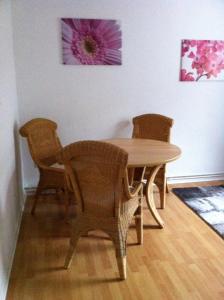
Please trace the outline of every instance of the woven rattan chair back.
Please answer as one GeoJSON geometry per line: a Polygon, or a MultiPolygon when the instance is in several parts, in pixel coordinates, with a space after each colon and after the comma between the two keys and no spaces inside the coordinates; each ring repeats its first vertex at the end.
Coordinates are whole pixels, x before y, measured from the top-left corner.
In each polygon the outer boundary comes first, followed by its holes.
{"type": "Polygon", "coordinates": [[[77,199],[78,199],[82,209],[85,213],[97,216],[115,216],[118,212],[119,204],[122,197],[122,178],[124,177],[127,164],[128,155],[125,151],[114,146],[106,143],[94,141],[84,141],[80,142],[74,143],[64,148],[63,153],[63,162],[70,162],[70,166],[67,166],[72,185],[77,199]]]}
{"type": "Polygon", "coordinates": [[[170,134],[171,128],[173,124],[173,119],[167,117],[162,115],[156,114],[145,114],[143,115],[137,116],[133,118],[133,126],[134,124],[133,133],[133,137],[136,138],[143,138],[152,139],[169,142],[170,140],[170,134]]]}
{"type": "Polygon", "coordinates": [[[56,132],[57,127],[56,123],[50,120],[42,118],[37,118],[31,120],[21,127],[20,132],[22,136],[27,138],[28,143],[30,152],[34,161],[38,166],[38,162],[43,161],[48,165],[52,164],[51,158],[58,152],[62,149],[59,139],[56,132]]]}

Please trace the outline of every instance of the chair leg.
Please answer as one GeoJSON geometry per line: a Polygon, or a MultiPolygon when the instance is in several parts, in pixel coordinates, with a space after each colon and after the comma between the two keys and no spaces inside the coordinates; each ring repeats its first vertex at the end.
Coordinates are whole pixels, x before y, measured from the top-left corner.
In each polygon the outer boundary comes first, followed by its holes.
{"type": "Polygon", "coordinates": [[[138,244],[142,245],[143,243],[143,221],[142,206],[140,205],[137,210],[135,214],[135,220],[136,228],[137,238],[138,244]]]}
{"type": "Polygon", "coordinates": [[[56,196],[58,201],[63,201],[63,196],[64,192],[63,194],[63,189],[61,188],[56,188],[56,196]]]}
{"type": "Polygon", "coordinates": [[[78,240],[80,236],[80,232],[76,231],[75,231],[72,236],[70,242],[70,246],[66,257],[65,262],[64,268],[67,269],[70,267],[72,260],[75,250],[78,240]]]}
{"type": "Polygon", "coordinates": [[[65,208],[65,219],[68,220],[69,218],[69,208],[70,204],[69,195],[67,188],[64,189],[64,194],[65,208]]]}
{"type": "Polygon", "coordinates": [[[127,278],[126,267],[126,256],[117,255],[116,257],[117,261],[118,268],[119,270],[120,278],[121,280],[125,280],[127,278]]]}
{"type": "Polygon", "coordinates": [[[39,183],[36,191],[35,196],[34,202],[31,210],[31,214],[34,215],[35,213],[36,206],[40,195],[42,190],[41,184],[39,183]]]}
{"type": "MultiPolygon", "coordinates": [[[[120,278],[121,280],[125,280],[127,276],[126,271],[126,242],[127,232],[121,232],[121,229],[119,228],[114,237],[114,241],[116,252],[116,256],[117,262],[120,278]]],[[[124,228],[123,229],[124,231],[124,228]]]]}

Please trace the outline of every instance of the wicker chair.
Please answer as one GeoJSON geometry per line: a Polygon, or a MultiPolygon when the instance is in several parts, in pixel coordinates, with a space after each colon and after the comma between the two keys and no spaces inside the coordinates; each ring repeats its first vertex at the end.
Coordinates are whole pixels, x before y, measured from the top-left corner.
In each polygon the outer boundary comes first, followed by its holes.
{"type": "MultiPolygon", "coordinates": [[[[156,114],[146,114],[138,116],[133,118],[133,131],[132,138],[140,138],[153,139],[168,142],[170,141],[170,132],[173,125],[173,119],[167,117],[162,115],[156,114]]],[[[160,204],[161,208],[165,208],[166,192],[169,192],[168,187],[166,180],[166,166],[164,165],[159,171],[155,179],[155,183],[159,189],[160,197],[160,204]]],[[[147,168],[145,172],[145,178],[150,174],[150,168],[147,168]]],[[[139,176],[138,175],[139,170],[136,170],[135,175],[139,176]]]]}
{"type": "Polygon", "coordinates": [[[127,164],[128,154],[123,150],[118,147],[105,142],[93,141],[80,141],[65,147],[58,158],[65,166],[66,171],[70,179],[71,185],[77,200],[78,210],[77,216],[73,224],[69,250],[65,262],[65,269],[69,268],[79,237],[91,230],[98,229],[107,233],[113,241],[115,247],[118,267],[121,279],[126,279],[126,244],[128,229],[134,214],[135,216],[138,243],[142,244],[143,239],[142,234],[142,209],[141,205],[142,193],[142,185],[141,183],[131,192],[129,188],[127,173],[127,164]]]}
{"type": "Polygon", "coordinates": [[[50,120],[42,118],[33,119],[25,124],[20,128],[20,132],[21,136],[27,138],[30,153],[34,162],[38,168],[40,173],[39,182],[37,188],[33,205],[31,211],[34,215],[37,202],[40,195],[43,190],[48,189],[55,189],[57,193],[59,190],[63,190],[65,199],[66,216],[68,213],[68,208],[69,204],[67,182],[65,171],[63,168],[52,167],[51,165],[56,164],[56,155],[62,148],[58,137],[56,133],[57,125],[56,123],[50,120]]]}

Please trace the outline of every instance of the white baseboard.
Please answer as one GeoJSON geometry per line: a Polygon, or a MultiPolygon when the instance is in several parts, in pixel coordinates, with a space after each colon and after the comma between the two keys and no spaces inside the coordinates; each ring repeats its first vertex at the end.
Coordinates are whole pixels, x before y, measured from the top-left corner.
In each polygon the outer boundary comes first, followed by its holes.
{"type": "Polygon", "coordinates": [[[182,183],[195,182],[209,181],[213,181],[224,180],[224,173],[215,173],[213,174],[207,174],[197,175],[181,176],[171,177],[167,177],[168,184],[182,183]]]}
{"type": "MultiPolygon", "coordinates": [[[[36,187],[25,187],[24,190],[24,194],[27,196],[31,196],[35,194],[36,192],[36,187]]],[[[45,190],[44,189],[43,194],[51,194],[55,193],[55,190],[54,189],[48,189],[50,190],[45,190]]]]}
{"type": "Polygon", "coordinates": [[[33,195],[34,195],[36,191],[36,187],[25,187],[24,190],[24,192],[26,196],[33,195]]]}
{"type": "MultiPolygon", "coordinates": [[[[213,174],[209,174],[195,175],[177,176],[173,176],[167,177],[168,184],[183,183],[197,182],[208,181],[219,181],[224,180],[224,173],[215,173],[213,174]]],[[[36,191],[36,187],[26,187],[25,186],[24,191],[25,196],[34,195],[36,191]]],[[[52,190],[48,190],[43,193],[50,194],[52,193],[52,190]]]]}

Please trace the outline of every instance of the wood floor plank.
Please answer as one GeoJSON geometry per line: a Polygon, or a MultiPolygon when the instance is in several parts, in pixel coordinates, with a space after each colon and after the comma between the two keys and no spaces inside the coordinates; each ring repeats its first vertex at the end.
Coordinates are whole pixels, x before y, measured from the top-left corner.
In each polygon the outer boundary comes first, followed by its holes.
{"type": "MultiPolygon", "coordinates": [[[[70,270],[63,270],[64,260],[69,246],[70,226],[62,219],[63,205],[58,205],[52,195],[43,196],[42,203],[38,204],[35,217],[30,215],[30,207],[34,198],[29,195],[24,213],[8,289],[7,300],[49,300],[53,299],[80,300],[92,299],[103,300],[135,299],[170,300],[210,300],[224,300],[224,241],[206,224],[172,193],[167,196],[167,207],[159,212],[165,223],[164,229],[158,229],[146,206],[144,208],[144,244],[140,246],[136,244],[136,232],[133,224],[130,228],[128,238],[127,261],[127,281],[120,281],[118,272],[113,244],[105,234],[98,231],[91,231],[86,238],[81,236],[70,270]]],[[[183,186],[223,184],[223,182],[178,185],[183,186]]],[[[155,197],[158,198],[158,192],[155,192],[155,197]]]]}

